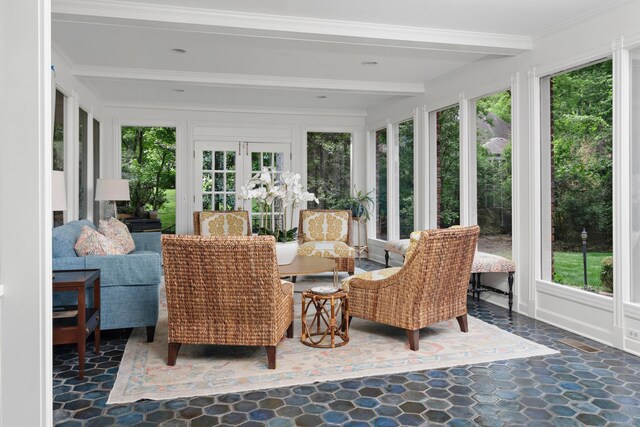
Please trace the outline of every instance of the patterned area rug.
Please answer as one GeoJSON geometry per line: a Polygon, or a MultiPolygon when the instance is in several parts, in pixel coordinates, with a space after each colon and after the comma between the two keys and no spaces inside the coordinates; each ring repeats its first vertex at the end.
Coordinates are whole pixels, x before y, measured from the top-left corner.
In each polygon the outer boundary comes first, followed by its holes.
{"type": "Polygon", "coordinates": [[[461,333],[455,319],[424,328],[420,333],[420,350],[416,352],[409,350],[404,330],[354,318],[349,330],[350,342],[343,347],[332,349],[311,348],[300,343],[300,291],[313,286],[331,284],[331,275],[301,277],[295,287],[295,339],[282,339],[277,348],[277,370],[267,370],[266,349],[257,347],[207,346],[183,345],[180,350],[175,368],[167,366],[167,315],[164,289],[161,290],[160,316],[154,343],[147,343],[144,328],[135,329],[127,343],[114,386],[108,400],[109,404],[134,402],[141,399],[157,400],[227,393],[304,384],[309,383],[473,364],[557,353],[554,350],[519,337],[472,317],[468,319],[470,332],[461,333]]]}

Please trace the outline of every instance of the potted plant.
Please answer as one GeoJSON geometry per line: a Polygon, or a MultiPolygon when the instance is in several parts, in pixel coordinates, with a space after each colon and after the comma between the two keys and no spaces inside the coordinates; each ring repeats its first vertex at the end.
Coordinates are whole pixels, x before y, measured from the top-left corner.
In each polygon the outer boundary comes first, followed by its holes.
{"type": "Polygon", "coordinates": [[[300,180],[300,175],[289,172],[276,173],[272,168],[263,168],[263,170],[252,177],[248,180],[246,186],[241,187],[241,198],[245,200],[256,200],[260,209],[260,226],[257,235],[273,235],[276,240],[276,248],[278,259],[278,265],[290,264],[296,256],[298,250],[297,233],[297,227],[289,228],[294,222],[294,210],[304,201],[318,201],[314,194],[303,190],[300,180]],[[268,224],[273,216],[272,225],[268,224]]]}
{"type": "Polygon", "coordinates": [[[373,190],[365,193],[361,190],[357,190],[354,185],[353,195],[347,198],[348,206],[351,210],[354,218],[369,220],[371,214],[371,210],[374,204],[374,201],[371,195],[375,192],[373,190]]]}

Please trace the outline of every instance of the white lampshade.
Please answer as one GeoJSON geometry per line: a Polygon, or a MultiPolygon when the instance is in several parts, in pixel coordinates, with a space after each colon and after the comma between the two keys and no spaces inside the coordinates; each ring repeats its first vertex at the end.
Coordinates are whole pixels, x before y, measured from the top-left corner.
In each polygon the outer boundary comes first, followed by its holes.
{"type": "Polygon", "coordinates": [[[123,179],[97,179],[95,195],[95,201],[130,201],[129,180],[123,179]]]}
{"type": "Polygon", "coordinates": [[[66,189],[64,171],[52,171],[51,187],[52,205],[52,211],[63,211],[67,209],[66,189]]]}

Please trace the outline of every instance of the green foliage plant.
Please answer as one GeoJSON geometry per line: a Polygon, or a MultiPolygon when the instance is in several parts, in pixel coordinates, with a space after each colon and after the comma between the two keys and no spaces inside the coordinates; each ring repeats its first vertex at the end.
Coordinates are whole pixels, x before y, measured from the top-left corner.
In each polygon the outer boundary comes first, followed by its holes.
{"type": "Polygon", "coordinates": [[[601,289],[606,292],[613,293],[613,257],[607,257],[602,260],[601,264],[602,268],[600,273],[601,289]]]}

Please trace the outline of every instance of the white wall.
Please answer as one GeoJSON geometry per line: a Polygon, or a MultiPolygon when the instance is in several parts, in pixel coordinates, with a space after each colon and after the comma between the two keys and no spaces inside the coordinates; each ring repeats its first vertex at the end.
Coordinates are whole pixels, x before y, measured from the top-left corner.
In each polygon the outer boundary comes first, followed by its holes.
{"type": "Polygon", "coordinates": [[[0,424],[7,427],[51,425],[52,397],[51,304],[51,231],[52,223],[50,190],[51,186],[51,83],[50,60],[50,4],[48,0],[1,2],[0,9],[0,88],[3,98],[0,108],[0,216],[0,282],[4,287],[0,324],[2,341],[0,345],[0,424]]]}
{"type": "Polygon", "coordinates": [[[131,107],[105,107],[103,121],[105,149],[110,154],[103,157],[105,177],[119,176],[121,168],[120,161],[120,127],[128,125],[155,126],[176,126],[176,196],[177,200],[176,213],[176,233],[190,233],[192,229],[193,195],[194,195],[193,172],[194,130],[206,128],[235,128],[239,131],[230,139],[240,141],[248,141],[241,128],[252,128],[253,132],[263,130],[265,135],[274,129],[285,129],[290,131],[290,141],[292,145],[292,170],[301,173],[306,182],[306,131],[326,131],[353,132],[353,152],[354,162],[352,172],[354,184],[363,185],[366,165],[358,159],[364,158],[364,116],[350,115],[337,111],[333,112],[319,111],[315,115],[309,112],[299,113],[292,111],[225,111],[213,109],[209,110],[131,107]]]}
{"type": "MultiPolygon", "coordinates": [[[[381,106],[368,111],[366,130],[370,130],[388,118],[406,114],[414,108],[423,108],[428,112],[460,101],[463,107],[467,100],[511,87],[513,98],[512,124],[514,153],[513,158],[514,259],[517,265],[516,284],[516,310],[606,343],[638,353],[640,341],[623,339],[627,322],[639,328],[637,305],[629,304],[631,255],[627,237],[631,229],[628,209],[629,197],[625,183],[631,176],[629,161],[622,155],[629,152],[629,137],[623,130],[628,128],[628,116],[624,114],[625,85],[616,84],[614,88],[616,123],[614,127],[614,209],[617,213],[614,219],[616,280],[616,296],[606,305],[600,296],[540,281],[542,219],[539,210],[540,199],[536,195],[539,187],[539,95],[537,83],[540,77],[607,56],[613,56],[618,68],[614,73],[616,80],[624,82],[625,71],[620,71],[620,66],[624,61],[624,47],[640,44],[640,31],[636,25],[640,14],[640,2],[625,2],[617,8],[588,17],[538,37],[531,52],[516,57],[476,63],[437,81],[426,83],[425,97],[381,106]]],[[[381,246],[374,241],[374,257],[382,258],[381,246]]],[[[504,298],[492,295],[492,301],[505,305],[504,298]]],[[[467,183],[463,172],[461,186],[474,185],[473,179],[467,183]]],[[[469,204],[469,200],[461,200],[461,211],[469,204]]],[[[423,137],[419,144],[436,143],[423,137]]],[[[422,184],[421,192],[429,193],[429,188],[422,184]]],[[[428,214],[423,208],[419,215],[427,218],[428,214]]],[[[421,159],[428,163],[428,156],[423,153],[421,159]]],[[[461,170],[468,168],[470,164],[462,164],[461,170]]],[[[432,189],[429,197],[436,197],[432,189]]]]}

